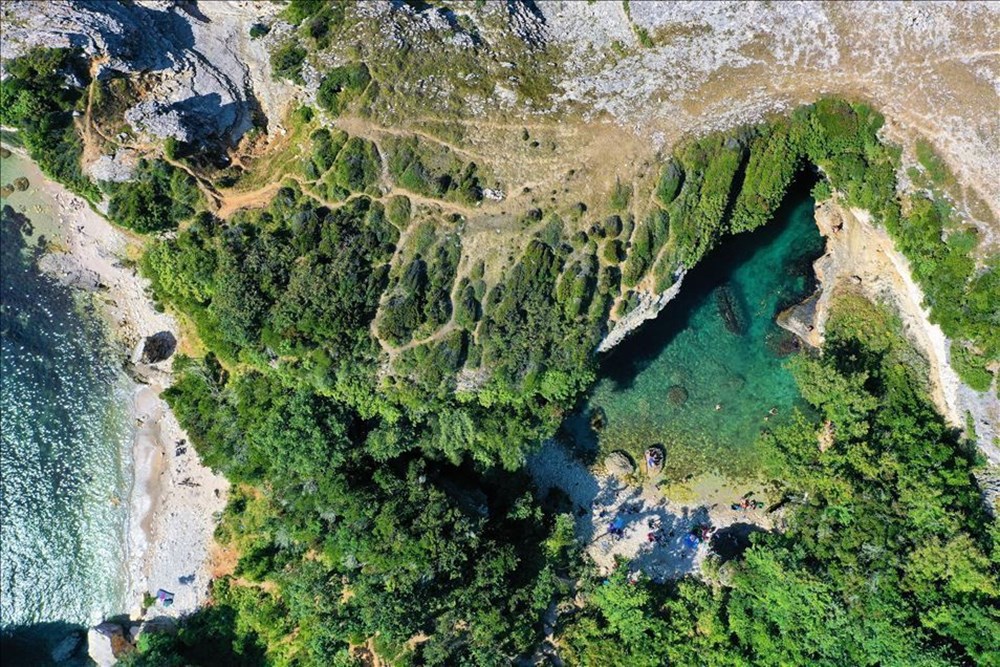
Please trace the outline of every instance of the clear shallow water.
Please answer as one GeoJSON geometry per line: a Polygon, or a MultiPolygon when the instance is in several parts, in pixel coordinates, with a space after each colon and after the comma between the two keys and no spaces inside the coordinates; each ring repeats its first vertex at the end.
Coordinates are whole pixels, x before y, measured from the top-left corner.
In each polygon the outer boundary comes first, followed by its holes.
{"type": "Polygon", "coordinates": [[[793,338],[773,322],[777,313],[811,293],[816,285],[810,263],[822,253],[823,241],[813,221],[813,201],[799,184],[770,224],[752,233],[730,237],[685,277],[681,293],[657,318],[634,333],[601,361],[601,377],[581,412],[566,424],[570,433],[585,450],[598,446],[602,452],[623,449],[637,458],[651,444],[662,444],[667,451],[666,473],[673,479],[713,470],[728,474],[752,473],[760,452],[753,446],[761,430],[782,422],[801,400],[790,372],[784,366],[793,338]],[[596,435],[589,427],[589,416],[602,409],[606,424],[596,435]]]}
{"type": "MultiPolygon", "coordinates": [[[[39,273],[35,262],[38,246],[47,242],[40,230],[53,230],[53,205],[33,188],[1,202],[28,214],[3,215],[0,221],[0,497],[0,623],[4,636],[5,663],[19,645],[57,643],[73,624],[89,624],[125,609],[125,538],[132,425],[129,418],[130,385],[120,366],[120,354],[110,341],[106,327],[86,297],[39,273]]],[[[25,168],[16,157],[2,162],[2,180],[7,182],[25,168]]]]}

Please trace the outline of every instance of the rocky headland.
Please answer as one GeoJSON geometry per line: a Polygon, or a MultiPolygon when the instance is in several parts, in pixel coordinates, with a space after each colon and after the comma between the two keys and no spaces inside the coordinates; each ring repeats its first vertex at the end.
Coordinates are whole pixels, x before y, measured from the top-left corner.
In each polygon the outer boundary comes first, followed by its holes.
{"type": "Polygon", "coordinates": [[[931,395],[937,407],[953,427],[966,429],[968,414],[976,431],[967,435],[976,440],[980,449],[994,465],[1000,464],[1000,448],[996,445],[1000,420],[1000,402],[995,389],[988,392],[976,392],[962,384],[950,363],[950,342],[939,326],[931,322],[929,311],[925,308],[923,293],[913,278],[907,259],[896,249],[892,240],[883,228],[875,226],[866,211],[844,207],[834,199],[818,203],[815,214],[816,224],[826,240],[826,252],[813,264],[819,289],[803,302],[781,313],[777,322],[814,348],[821,348],[831,303],[839,289],[857,290],[873,301],[888,304],[900,318],[905,334],[928,363],[928,378],[931,395]]]}

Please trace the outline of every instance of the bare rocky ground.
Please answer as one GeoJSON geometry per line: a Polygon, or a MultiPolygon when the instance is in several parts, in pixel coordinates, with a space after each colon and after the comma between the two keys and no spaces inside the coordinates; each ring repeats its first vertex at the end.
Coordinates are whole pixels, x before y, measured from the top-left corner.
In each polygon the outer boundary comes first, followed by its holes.
{"type": "Polygon", "coordinates": [[[996,220],[1000,212],[1000,3],[688,2],[630,2],[630,20],[622,3],[553,1],[539,3],[552,39],[569,47],[568,74],[561,84],[564,100],[579,102],[590,116],[604,113],[659,145],[669,145],[681,137],[759,120],[770,113],[784,111],[827,94],[867,99],[887,116],[887,137],[902,144],[910,160],[913,140],[921,136],[931,141],[964,186],[974,188],[992,210],[994,221],[979,220],[994,246],[998,243],[996,220]],[[639,30],[648,33],[647,48],[640,43],[639,30]]]}
{"type": "MultiPolygon", "coordinates": [[[[1000,204],[1000,4],[985,2],[942,3],[744,2],[585,2],[572,0],[490,3],[475,12],[465,3],[446,3],[418,12],[401,3],[373,0],[352,7],[378,28],[357,38],[377,40],[382,51],[431,44],[427,35],[435,35],[451,48],[498,57],[506,40],[515,39],[532,48],[550,48],[539,58],[558,60],[550,106],[520,104],[509,83],[498,79],[490,97],[463,96],[463,118],[484,122],[503,110],[539,119],[580,120],[598,130],[606,123],[628,130],[652,154],[684,137],[755,121],[826,94],[868,99],[887,115],[887,137],[901,143],[908,158],[917,136],[932,141],[966,189],[972,188],[990,211],[976,219],[996,246],[1000,204]]],[[[130,4],[99,0],[8,0],[0,10],[4,31],[0,61],[35,45],[80,46],[90,55],[107,59],[101,68],[141,74],[151,80],[152,90],[127,116],[137,132],[156,137],[238,139],[250,128],[256,108],[266,117],[268,133],[279,132],[284,109],[296,96],[311,99],[319,80],[316,68],[343,58],[336,53],[320,53],[305,67],[305,88],[271,80],[268,51],[288,36],[292,28],[278,18],[281,4],[254,0],[138,0],[130,4]],[[249,26],[264,21],[272,28],[263,38],[250,39],[249,26]]],[[[446,96],[448,71],[437,77],[394,83],[420,92],[432,116],[436,98],[446,96]]],[[[619,166],[636,155],[603,153],[604,159],[619,166]]]]}

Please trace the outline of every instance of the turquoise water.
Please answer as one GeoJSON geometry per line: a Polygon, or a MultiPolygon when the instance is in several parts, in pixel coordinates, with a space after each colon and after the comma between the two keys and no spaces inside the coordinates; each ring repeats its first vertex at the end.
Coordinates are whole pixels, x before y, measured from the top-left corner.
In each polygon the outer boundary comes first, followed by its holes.
{"type": "Polygon", "coordinates": [[[666,473],[673,479],[708,471],[745,475],[757,468],[760,452],[753,446],[761,431],[782,422],[801,399],[785,362],[797,341],[774,323],[777,313],[811,293],[816,284],[810,263],[822,253],[823,241],[813,221],[813,202],[799,183],[770,224],[754,232],[728,238],[685,277],[680,295],[659,314],[608,354],[601,362],[601,377],[581,413],[568,423],[569,432],[586,448],[598,445],[601,451],[626,450],[636,457],[651,444],[663,444],[667,453],[666,473]],[[603,411],[605,425],[596,434],[588,426],[595,411],[603,411]]]}
{"type": "MultiPolygon", "coordinates": [[[[48,241],[39,230],[53,230],[53,208],[35,188],[6,199],[0,224],[0,504],[0,616],[5,664],[45,664],[49,650],[77,626],[98,622],[105,616],[123,611],[126,582],[124,571],[130,448],[132,435],[129,413],[130,386],[121,368],[121,357],[91,301],[39,272],[36,263],[40,247],[48,241]]],[[[4,182],[22,165],[15,158],[2,161],[4,182]]]]}

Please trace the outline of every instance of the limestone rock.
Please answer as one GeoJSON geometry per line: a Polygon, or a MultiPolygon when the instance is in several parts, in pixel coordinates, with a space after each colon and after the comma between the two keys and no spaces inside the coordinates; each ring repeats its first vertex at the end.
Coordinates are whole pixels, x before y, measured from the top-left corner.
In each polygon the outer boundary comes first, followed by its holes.
{"type": "Polygon", "coordinates": [[[119,150],[113,155],[103,155],[87,166],[87,172],[94,180],[114,182],[118,183],[132,180],[137,162],[137,158],[131,151],[119,150]]]}
{"type": "Polygon", "coordinates": [[[272,84],[266,49],[259,39],[250,45],[245,23],[281,10],[276,3],[192,3],[167,0],[122,3],[75,0],[53,0],[45,3],[23,0],[4,2],[5,32],[0,54],[5,61],[35,47],[80,47],[87,56],[105,59],[96,73],[99,79],[113,72],[140,75],[153,86],[142,101],[126,112],[126,119],[137,132],[160,138],[171,136],[186,142],[211,141],[234,142],[254,124],[254,109],[262,107],[265,114],[276,119],[282,110],[260,101],[280,97],[286,104],[289,97],[282,84],[272,84]],[[284,94],[256,94],[268,86],[283,90],[284,94]]]}
{"type": "Polygon", "coordinates": [[[613,452],[606,457],[604,462],[605,472],[616,477],[625,477],[634,473],[636,467],[626,453],[620,452],[613,452]]]}
{"type": "Polygon", "coordinates": [[[89,657],[95,662],[98,667],[111,667],[117,663],[116,647],[120,650],[121,643],[125,641],[123,628],[116,623],[104,622],[90,629],[87,636],[89,657]]]}

